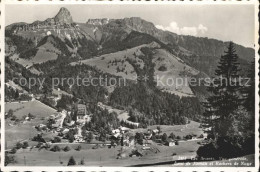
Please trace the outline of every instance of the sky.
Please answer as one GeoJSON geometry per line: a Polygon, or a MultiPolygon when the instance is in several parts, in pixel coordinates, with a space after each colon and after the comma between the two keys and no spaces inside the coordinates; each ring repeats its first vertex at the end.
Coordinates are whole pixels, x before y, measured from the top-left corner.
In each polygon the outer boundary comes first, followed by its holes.
{"type": "Polygon", "coordinates": [[[67,8],[71,14],[74,22],[85,23],[88,19],[101,18],[112,18],[139,17],[153,23],[158,28],[164,30],[168,30],[178,34],[187,35],[191,35],[199,37],[207,37],[225,41],[231,41],[247,47],[254,47],[255,32],[254,19],[254,6],[249,4],[238,5],[187,5],[175,4],[171,5],[167,4],[153,5],[152,4],[148,5],[122,5],[115,4],[99,5],[95,4],[85,5],[40,5],[9,5],[11,4],[5,6],[6,19],[4,24],[7,25],[17,22],[24,22],[31,23],[37,20],[44,20],[55,16],[61,7],[67,8]]]}

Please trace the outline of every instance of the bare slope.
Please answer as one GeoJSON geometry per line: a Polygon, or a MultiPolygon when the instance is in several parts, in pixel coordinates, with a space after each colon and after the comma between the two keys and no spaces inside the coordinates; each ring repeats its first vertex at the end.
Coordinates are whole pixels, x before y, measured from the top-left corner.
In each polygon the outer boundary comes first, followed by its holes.
{"type": "Polygon", "coordinates": [[[15,115],[18,119],[22,119],[24,115],[28,115],[30,113],[36,116],[36,118],[24,123],[23,122],[13,125],[13,123],[9,119],[5,120],[5,134],[6,138],[7,148],[11,147],[18,142],[23,140],[27,140],[28,142],[28,139],[33,137],[33,136],[37,135],[37,131],[34,127],[34,126],[44,122],[43,118],[44,119],[56,112],[56,110],[36,100],[35,101],[23,102],[18,102],[6,103],[5,106],[5,112],[8,112],[11,108],[14,112],[14,117],[15,115]]]}
{"type": "Polygon", "coordinates": [[[120,76],[124,78],[132,80],[136,80],[137,74],[133,66],[128,61],[136,61],[139,68],[144,68],[144,63],[142,59],[137,58],[143,55],[141,48],[146,47],[153,49],[153,54],[152,58],[155,65],[155,80],[158,80],[158,87],[165,91],[176,94],[180,96],[194,96],[188,84],[183,83],[183,84],[178,86],[175,81],[180,80],[184,81],[189,79],[188,78],[193,75],[197,75],[199,72],[195,69],[191,67],[186,64],[179,58],[168,51],[164,49],[156,42],[153,42],[149,44],[144,44],[136,47],[114,53],[106,54],[89,59],[71,63],[71,65],[81,64],[85,64],[93,66],[102,71],[113,75],[120,76]]]}

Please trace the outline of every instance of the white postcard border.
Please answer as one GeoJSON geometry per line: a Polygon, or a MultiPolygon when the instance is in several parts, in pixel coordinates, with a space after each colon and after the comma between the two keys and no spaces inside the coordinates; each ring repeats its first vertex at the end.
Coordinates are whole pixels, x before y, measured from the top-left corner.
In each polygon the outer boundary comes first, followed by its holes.
{"type": "Polygon", "coordinates": [[[258,132],[259,126],[259,113],[256,114],[255,119],[255,167],[89,167],[91,166],[83,167],[69,167],[47,166],[4,166],[4,160],[5,154],[4,150],[5,140],[4,141],[5,136],[4,127],[5,129],[4,114],[5,110],[4,99],[4,89],[5,61],[4,55],[5,45],[4,41],[5,19],[5,5],[10,4],[68,4],[66,5],[73,4],[73,5],[80,4],[125,4],[134,5],[138,4],[142,5],[157,4],[159,5],[164,4],[174,5],[174,4],[197,5],[209,4],[220,5],[254,5],[255,7],[255,61],[256,84],[255,87],[256,88],[255,93],[256,97],[255,106],[255,112],[259,112],[259,94],[258,96],[259,88],[259,53],[258,55],[259,46],[258,42],[259,36],[258,34],[259,30],[258,14],[259,10],[258,7],[259,3],[257,0],[241,1],[228,0],[226,1],[213,1],[211,0],[193,1],[186,0],[182,1],[120,1],[87,1],[67,0],[63,1],[53,0],[54,1],[42,0],[37,1],[29,0],[25,1],[11,0],[2,0],[1,5],[1,14],[0,18],[1,22],[0,43],[1,53],[0,51],[1,58],[0,63],[1,61],[1,147],[1,170],[4,171],[105,171],[109,172],[122,171],[129,172],[138,171],[156,171],[160,172],[171,171],[178,171],[185,172],[196,171],[200,172],[205,171],[218,172],[222,171],[229,172],[234,171],[241,172],[248,171],[253,172],[257,172],[259,167],[259,130],[258,132]]]}

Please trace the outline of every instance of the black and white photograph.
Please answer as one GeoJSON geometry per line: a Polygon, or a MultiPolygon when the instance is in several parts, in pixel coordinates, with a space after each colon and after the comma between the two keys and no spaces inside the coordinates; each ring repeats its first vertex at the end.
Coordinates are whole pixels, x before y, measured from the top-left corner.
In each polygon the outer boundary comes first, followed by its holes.
{"type": "Polygon", "coordinates": [[[1,154],[2,168],[18,170],[22,167],[49,167],[59,167],[63,169],[74,167],[85,169],[96,167],[103,169],[107,167],[157,167],[179,169],[187,166],[190,171],[202,167],[209,167],[220,169],[233,166],[236,171],[257,171],[259,164],[258,132],[259,108],[258,86],[259,82],[258,71],[258,1],[252,1],[237,3],[205,3],[201,2],[181,3],[168,2],[164,3],[135,2],[125,3],[86,2],[82,3],[39,3],[35,2],[29,3],[10,3],[2,4],[2,27],[4,36],[0,39],[4,48],[1,64],[2,85],[1,154]]]}

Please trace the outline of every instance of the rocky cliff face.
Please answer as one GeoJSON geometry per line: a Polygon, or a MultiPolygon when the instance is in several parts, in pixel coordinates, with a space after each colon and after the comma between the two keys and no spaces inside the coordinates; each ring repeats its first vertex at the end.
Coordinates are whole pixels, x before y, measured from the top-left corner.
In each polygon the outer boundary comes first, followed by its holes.
{"type": "Polygon", "coordinates": [[[65,8],[63,6],[58,13],[54,18],[54,21],[61,24],[72,24],[73,22],[70,12],[65,8]]]}
{"type": "Polygon", "coordinates": [[[89,19],[86,23],[86,24],[95,25],[104,25],[109,23],[110,19],[106,18],[101,18],[103,19],[89,19]]]}

